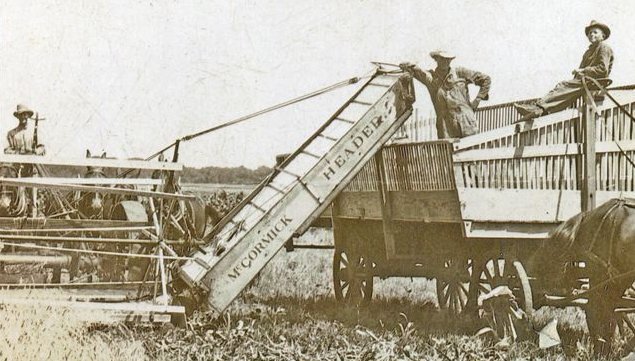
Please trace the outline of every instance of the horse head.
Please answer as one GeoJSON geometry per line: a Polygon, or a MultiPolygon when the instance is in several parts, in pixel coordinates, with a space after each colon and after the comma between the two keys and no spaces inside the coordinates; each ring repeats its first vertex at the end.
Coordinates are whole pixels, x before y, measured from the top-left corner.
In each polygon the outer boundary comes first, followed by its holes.
{"type": "MultiPolygon", "coordinates": [[[[0,184],[0,216],[13,216],[21,214],[21,209],[18,205],[20,198],[20,193],[18,187],[3,185],[5,184],[0,184]]],[[[5,178],[17,178],[18,174],[15,168],[10,164],[0,164],[0,177],[5,178]]]]}
{"type": "MultiPolygon", "coordinates": [[[[85,216],[89,218],[99,218],[103,215],[104,201],[104,196],[98,192],[85,192],[80,194],[79,207],[79,211],[85,216]]],[[[84,178],[93,178],[98,179],[107,177],[102,166],[87,166],[87,169],[84,178]]],[[[88,149],[86,152],[86,158],[92,158],[105,159],[107,155],[105,151],[102,155],[97,157],[92,156],[88,149]]]]}
{"type": "MultiPolygon", "coordinates": [[[[27,211],[28,203],[26,199],[26,193],[23,187],[8,186],[0,183],[0,217],[10,216],[9,217],[21,216],[27,211]]],[[[2,163],[0,166],[0,178],[19,178],[19,173],[12,164],[2,163]]]]}

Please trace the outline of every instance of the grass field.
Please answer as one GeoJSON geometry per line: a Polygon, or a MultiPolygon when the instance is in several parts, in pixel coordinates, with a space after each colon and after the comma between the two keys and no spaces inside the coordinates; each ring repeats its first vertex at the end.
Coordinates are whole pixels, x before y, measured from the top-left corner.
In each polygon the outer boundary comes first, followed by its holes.
{"type": "MultiPolygon", "coordinates": [[[[535,326],[540,327],[553,317],[557,317],[564,345],[542,351],[532,342],[522,342],[506,347],[497,347],[491,340],[473,336],[485,323],[475,318],[454,318],[437,309],[434,281],[418,278],[398,278],[376,281],[374,301],[365,309],[342,305],[334,300],[332,288],[332,250],[299,250],[289,254],[282,250],[264,270],[261,275],[221,317],[207,313],[197,313],[189,321],[186,329],[177,329],[167,325],[152,328],[130,325],[91,327],[78,322],[74,315],[66,311],[4,307],[1,312],[3,319],[0,336],[0,359],[11,360],[177,360],[513,360],[561,360],[570,359],[591,360],[582,312],[578,309],[542,309],[537,312],[535,326]]],[[[302,238],[309,243],[330,243],[330,231],[312,230],[302,238]]]]}

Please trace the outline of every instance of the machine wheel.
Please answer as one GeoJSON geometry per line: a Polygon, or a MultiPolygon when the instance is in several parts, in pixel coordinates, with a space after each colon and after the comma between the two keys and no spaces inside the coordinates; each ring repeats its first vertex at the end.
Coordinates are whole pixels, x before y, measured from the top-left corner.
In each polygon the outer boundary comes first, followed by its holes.
{"type": "Polygon", "coordinates": [[[333,275],[335,296],[337,300],[342,301],[352,305],[361,306],[368,304],[372,298],[373,286],[373,264],[368,257],[355,252],[342,248],[336,248],[333,261],[333,275]]]}
{"type": "Polygon", "coordinates": [[[452,315],[456,316],[462,313],[465,309],[467,303],[472,269],[471,263],[466,258],[449,258],[443,264],[442,273],[436,279],[436,286],[439,309],[446,310],[452,315]]]}
{"type": "MultiPolygon", "coordinates": [[[[117,279],[129,281],[138,281],[143,280],[146,270],[150,263],[150,259],[130,258],[123,259],[121,258],[114,258],[112,261],[114,269],[114,274],[117,279]]],[[[124,200],[117,204],[113,207],[111,219],[116,220],[123,220],[145,222],[149,220],[144,206],[139,201],[124,200]]],[[[129,245],[115,249],[120,252],[143,253],[152,252],[149,247],[137,245],[129,245]]],[[[144,237],[140,232],[121,232],[120,238],[136,239],[144,237]]]]}

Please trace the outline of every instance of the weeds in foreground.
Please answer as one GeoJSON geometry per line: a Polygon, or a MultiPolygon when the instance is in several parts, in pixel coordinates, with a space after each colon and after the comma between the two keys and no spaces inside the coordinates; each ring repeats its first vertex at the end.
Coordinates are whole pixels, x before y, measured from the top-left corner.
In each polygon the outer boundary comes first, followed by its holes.
{"type": "MultiPolygon", "coordinates": [[[[0,359],[11,360],[166,360],[394,360],[593,360],[584,324],[584,314],[578,309],[540,309],[536,315],[537,328],[555,316],[559,319],[559,329],[564,345],[541,351],[534,343],[523,342],[502,347],[487,339],[472,336],[481,326],[479,319],[466,317],[455,318],[436,309],[435,282],[423,279],[396,278],[376,282],[374,301],[365,309],[342,305],[334,300],[331,283],[331,251],[297,251],[289,254],[282,251],[263,271],[258,279],[221,317],[208,313],[197,313],[182,330],[167,326],[148,327],[134,326],[89,327],[78,321],[76,314],[61,310],[4,307],[0,311],[4,321],[0,326],[0,359]]],[[[328,235],[315,231],[309,233],[311,243],[328,242],[328,235]]]]}

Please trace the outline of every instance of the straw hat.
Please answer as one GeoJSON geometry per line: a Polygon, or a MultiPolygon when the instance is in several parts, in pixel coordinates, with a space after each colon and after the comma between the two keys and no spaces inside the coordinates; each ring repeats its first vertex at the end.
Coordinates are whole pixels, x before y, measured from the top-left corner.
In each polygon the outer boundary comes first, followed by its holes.
{"type": "Polygon", "coordinates": [[[456,57],[452,54],[446,51],[440,50],[435,50],[437,51],[433,51],[429,54],[433,59],[442,58],[449,59],[451,60],[455,58],[456,57]]]}
{"type": "Polygon", "coordinates": [[[24,113],[28,113],[28,118],[32,117],[34,113],[32,110],[31,110],[26,106],[22,104],[18,104],[17,106],[17,110],[12,114],[17,118],[19,118],[20,115],[24,113]]]}

